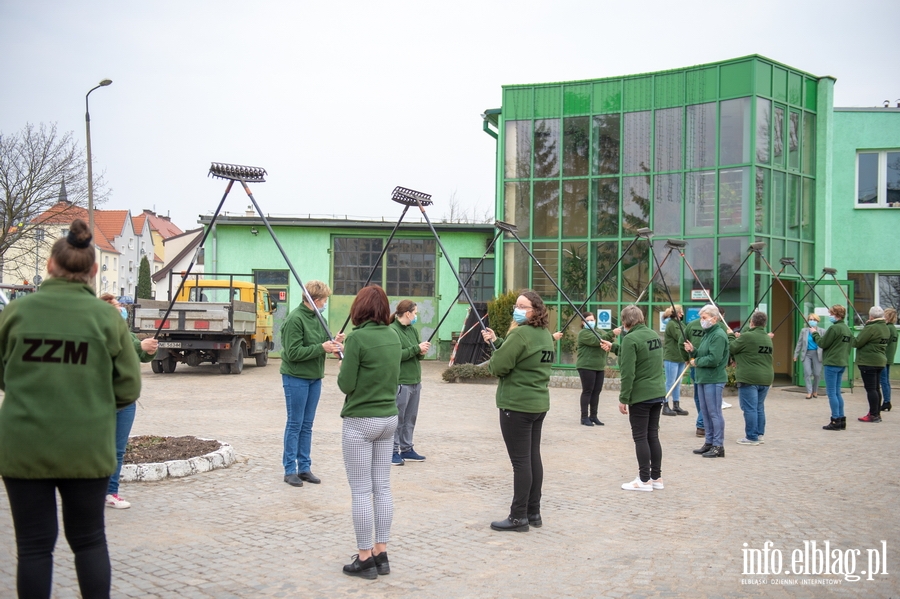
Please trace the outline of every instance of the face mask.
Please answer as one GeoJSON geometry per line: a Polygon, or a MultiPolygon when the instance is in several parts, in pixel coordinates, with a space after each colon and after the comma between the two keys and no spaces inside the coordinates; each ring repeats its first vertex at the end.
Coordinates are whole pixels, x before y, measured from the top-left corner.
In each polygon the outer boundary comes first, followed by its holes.
{"type": "Polygon", "coordinates": [[[712,326],[713,322],[710,320],[701,320],[700,324],[703,329],[708,329],[712,326]]]}
{"type": "Polygon", "coordinates": [[[585,325],[585,328],[591,329],[595,328],[596,324],[596,322],[594,321],[586,321],[584,327],[585,325]]]}
{"type": "Polygon", "coordinates": [[[123,319],[127,320],[128,318],[128,313],[126,308],[120,306],[119,311],[123,319]]]}
{"type": "Polygon", "coordinates": [[[517,324],[523,324],[527,321],[526,310],[518,308],[514,308],[513,314],[513,318],[517,324]]]}
{"type": "Polygon", "coordinates": [[[413,317],[410,321],[410,325],[412,325],[416,323],[418,319],[417,314],[413,316],[413,317]]]}
{"type": "Polygon", "coordinates": [[[809,321],[808,322],[809,326],[813,328],[817,327],[818,323],[818,321],[811,320],[809,321]]]}
{"type": "Polygon", "coordinates": [[[324,313],[324,312],[327,307],[327,302],[321,307],[316,309],[320,312],[318,313],[324,313]]]}
{"type": "Polygon", "coordinates": [[[833,323],[837,322],[837,318],[834,316],[829,316],[829,319],[831,323],[833,323]]]}

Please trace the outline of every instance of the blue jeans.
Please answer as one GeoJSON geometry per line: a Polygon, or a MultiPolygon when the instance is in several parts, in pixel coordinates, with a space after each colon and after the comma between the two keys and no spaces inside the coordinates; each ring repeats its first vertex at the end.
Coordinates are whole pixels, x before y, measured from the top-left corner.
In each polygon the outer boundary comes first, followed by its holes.
{"type": "Polygon", "coordinates": [[[749,440],[754,441],[758,441],[758,437],[764,435],[766,420],[764,408],[764,402],[770,387],[763,385],[751,385],[742,383],[738,388],[739,394],[739,401],[743,414],[745,422],[745,437],[749,440]]]}
{"type": "Polygon", "coordinates": [[[699,408],[702,413],[705,425],[705,442],[714,446],[724,446],[724,420],[722,412],[722,395],[725,383],[706,383],[695,385],[699,395],[699,408]]]}
{"type": "Polygon", "coordinates": [[[845,417],[844,410],[844,402],[841,390],[841,384],[843,373],[846,367],[824,365],[824,375],[826,386],[826,390],[828,397],[831,410],[831,418],[840,418],[845,417]]]}
{"type": "Polygon", "coordinates": [[[695,377],[695,368],[690,366],[690,377],[693,384],[693,397],[697,413],[696,424],[696,428],[700,429],[704,429],[704,421],[702,412],[700,407],[699,392],[695,377]]]}
{"type": "Polygon", "coordinates": [[[109,480],[107,494],[118,495],[119,483],[119,479],[127,443],[135,417],[136,411],[136,405],[132,404],[116,412],[116,449],[117,465],[115,470],[109,480]]]}
{"type": "Polygon", "coordinates": [[[285,475],[311,471],[311,460],[310,455],[313,423],[321,391],[322,379],[304,379],[283,374],[282,377],[287,409],[287,419],[284,437],[283,463],[285,475]]]}
{"type": "Polygon", "coordinates": [[[889,404],[891,401],[891,394],[890,377],[889,373],[890,369],[890,364],[887,364],[881,373],[880,382],[882,390],[883,403],[889,404]]]}
{"type": "MultiPolygon", "coordinates": [[[[664,361],[664,366],[666,381],[666,390],[668,391],[673,385],[676,379],[679,378],[679,374],[683,376],[683,371],[685,364],[681,362],[664,361]]],[[[674,388],[670,396],[673,402],[680,402],[680,384],[674,386],[674,388]]]]}

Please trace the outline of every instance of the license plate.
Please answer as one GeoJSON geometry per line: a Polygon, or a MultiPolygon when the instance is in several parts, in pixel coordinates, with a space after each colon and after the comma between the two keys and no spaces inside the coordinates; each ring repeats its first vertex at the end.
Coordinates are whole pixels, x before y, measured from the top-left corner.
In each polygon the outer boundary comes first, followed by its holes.
{"type": "Polygon", "coordinates": [[[158,345],[159,348],[181,348],[182,345],[181,342],[159,342],[158,345]]]}

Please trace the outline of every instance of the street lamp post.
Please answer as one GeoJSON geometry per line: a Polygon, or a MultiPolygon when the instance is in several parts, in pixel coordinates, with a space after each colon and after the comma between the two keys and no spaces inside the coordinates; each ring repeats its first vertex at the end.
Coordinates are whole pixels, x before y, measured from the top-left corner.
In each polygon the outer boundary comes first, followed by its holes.
{"type": "Polygon", "coordinates": [[[100,87],[109,86],[113,81],[109,79],[104,79],[87,93],[85,97],[86,113],[85,111],[86,133],[88,191],[88,206],[89,228],[92,235],[94,231],[93,193],[92,168],[91,142],[90,127],[90,120],[88,98],[91,93],[100,87]]]}

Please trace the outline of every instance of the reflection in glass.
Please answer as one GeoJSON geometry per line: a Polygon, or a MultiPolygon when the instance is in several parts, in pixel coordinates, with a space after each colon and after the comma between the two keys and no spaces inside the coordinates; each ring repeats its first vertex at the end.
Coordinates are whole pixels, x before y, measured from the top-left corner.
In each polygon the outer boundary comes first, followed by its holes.
{"type": "Polygon", "coordinates": [[[770,159],[770,138],[771,116],[771,104],[770,100],[757,97],[756,124],[756,159],[758,163],[768,164],[770,159]]]}
{"type": "MultiPolygon", "coordinates": [[[[549,274],[554,280],[558,280],[559,254],[559,245],[555,242],[549,243],[532,243],[532,252],[535,258],[549,274]]],[[[557,290],[552,281],[543,272],[537,263],[533,263],[531,268],[532,280],[532,289],[538,293],[545,302],[559,300],[557,290]]]]}
{"type": "Polygon", "coordinates": [[[529,288],[529,283],[528,274],[531,263],[530,258],[518,242],[514,240],[504,240],[503,250],[504,260],[504,281],[505,289],[510,290],[519,290],[529,288]]]}
{"type": "Polygon", "coordinates": [[[682,108],[679,107],[655,111],[655,163],[657,172],[673,171],[682,169],[683,123],[682,108]]]}
{"type": "Polygon", "coordinates": [[[685,195],[686,203],[685,226],[685,234],[689,235],[715,232],[716,214],[716,189],[715,173],[714,171],[695,173],[686,173],[686,186],[685,195]]]}
{"type": "Polygon", "coordinates": [[[649,111],[625,113],[624,130],[623,174],[650,172],[650,144],[651,120],[649,111]]]}
{"type": "Polygon", "coordinates": [[[681,260],[677,251],[669,252],[665,246],[666,240],[656,238],[653,242],[655,257],[659,265],[651,258],[651,266],[654,273],[658,273],[653,280],[653,301],[668,304],[670,296],[674,303],[681,303],[681,260]]]}
{"type": "Polygon", "coordinates": [[[787,220],[788,232],[785,236],[799,238],[799,232],[797,230],[799,223],[800,191],[800,177],[796,175],[790,175],[788,179],[788,193],[787,216],[787,220]]]}
{"type": "Polygon", "coordinates": [[[530,183],[526,181],[524,182],[507,182],[504,187],[505,192],[504,205],[504,221],[517,226],[520,237],[525,238],[530,237],[530,214],[531,208],[530,183]]]}
{"type": "Polygon", "coordinates": [[[586,237],[588,233],[588,207],[589,185],[588,179],[577,179],[575,180],[564,180],[563,185],[562,219],[563,227],[563,237],[586,237]]]}
{"type": "Polygon", "coordinates": [[[816,147],[816,138],[815,134],[816,126],[816,116],[809,113],[804,113],[803,122],[802,152],[803,168],[803,173],[811,175],[815,173],[816,147]]]}
{"type": "Polygon", "coordinates": [[[806,275],[811,275],[815,272],[814,263],[814,246],[810,243],[803,243],[801,249],[801,259],[799,265],[802,272],[806,275]]]}
{"type": "Polygon", "coordinates": [[[900,311],[900,275],[878,274],[879,300],[879,305],[883,308],[893,308],[900,311]]]}
{"type": "MultiPolygon", "coordinates": [[[[858,273],[848,272],[848,279],[854,282],[854,288],[853,305],[856,312],[863,316],[864,321],[870,307],[875,305],[875,279],[876,277],[874,273],[858,273]]],[[[846,321],[848,325],[853,318],[849,313],[846,321]]]]}
{"type": "Polygon", "coordinates": [[[799,121],[800,117],[798,113],[792,110],[789,115],[788,150],[789,168],[794,169],[799,169],[800,125],[799,121]]]}
{"type": "Polygon", "coordinates": [[[614,237],[618,236],[619,230],[619,191],[618,178],[598,179],[594,183],[594,197],[596,206],[594,228],[595,236],[614,237]]]}
{"type": "Polygon", "coordinates": [[[682,187],[680,174],[672,174],[670,175],[657,175],[655,178],[653,218],[653,232],[658,235],[670,235],[681,236],[682,187]]]}
{"type": "Polygon", "coordinates": [[[541,178],[555,177],[559,175],[559,133],[560,124],[558,119],[535,120],[534,139],[534,178],[541,178]]]}
{"type": "Polygon", "coordinates": [[[813,241],[814,225],[815,183],[814,179],[805,178],[802,181],[801,225],[801,239],[813,241]]]}
{"type": "Polygon", "coordinates": [[[877,203],[878,197],[878,153],[858,153],[858,171],[857,204],[873,204],[877,203]]]}
{"type": "Polygon", "coordinates": [[[618,301],[617,292],[618,288],[617,263],[619,256],[619,243],[615,241],[593,243],[594,261],[595,267],[592,288],[602,281],[597,292],[591,299],[604,303],[618,301]]]}
{"type": "Polygon", "coordinates": [[[634,236],[638,229],[648,227],[649,221],[650,203],[649,199],[650,183],[650,176],[638,176],[636,177],[626,177],[622,178],[623,188],[623,198],[622,202],[623,210],[623,236],[634,236]]]}
{"type": "Polygon", "coordinates": [[[507,121],[505,131],[505,178],[528,178],[530,174],[532,138],[531,131],[532,121],[507,121]]]}
{"type": "Polygon", "coordinates": [[[741,264],[747,255],[749,240],[745,237],[719,237],[718,268],[718,277],[721,287],[716,295],[717,301],[727,303],[731,302],[740,303],[749,302],[749,291],[748,282],[749,270],[748,263],[741,264]]]}
{"type": "Polygon", "coordinates": [[[744,233],[749,231],[749,175],[750,171],[749,167],[733,169],[724,169],[720,171],[719,190],[719,213],[720,233],[744,233]]]}
{"type": "Polygon", "coordinates": [[[723,165],[748,163],[750,159],[750,97],[730,100],[721,102],[720,144],[719,164],[723,165]]]}
{"type": "Polygon", "coordinates": [[[900,206],[900,152],[886,152],[886,201],[889,205],[897,207],[900,206]]]}
{"type": "Polygon", "coordinates": [[[578,176],[587,176],[589,172],[590,132],[590,117],[584,117],[564,118],[564,143],[563,156],[564,166],[563,173],[565,177],[578,176]]]}
{"type": "Polygon", "coordinates": [[[786,174],[782,172],[773,171],[772,205],[773,219],[773,235],[781,236],[785,236],[785,221],[784,217],[786,205],[786,174]]]}
{"type": "Polygon", "coordinates": [[[769,230],[768,208],[769,204],[769,169],[757,168],[756,173],[755,200],[755,232],[760,233],[767,234],[769,230]]]}
{"type": "Polygon", "coordinates": [[[588,259],[588,242],[567,242],[563,241],[560,255],[562,262],[560,285],[568,297],[574,301],[578,300],[583,301],[587,295],[588,259]]]}
{"type": "Polygon", "coordinates": [[[625,254],[621,262],[622,274],[622,302],[634,302],[648,285],[650,276],[650,255],[648,243],[645,239],[640,239],[625,254]]]}
{"type": "Polygon", "coordinates": [[[774,110],[773,129],[773,162],[775,166],[784,167],[784,108],[776,106],[774,110]]]}
{"type": "Polygon", "coordinates": [[[689,239],[685,252],[684,286],[686,295],[690,297],[686,290],[699,290],[704,289],[708,292],[712,291],[714,279],[715,248],[714,239],[710,238],[689,239]],[[696,277],[690,270],[688,263],[694,270],[696,277]]]}
{"type": "Polygon", "coordinates": [[[687,106],[687,132],[688,140],[686,157],[688,168],[703,168],[715,166],[716,114],[716,104],[712,103],[687,106]]]}
{"type": "Polygon", "coordinates": [[[597,175],[614,174],[619,174],[620,140],[620,114],[609,114],[607,115],[599,115],[594,117],[594,135],[596,151],[593,173],[597,175]]]}
{"type": "Polygon", "coordinates": [[[534,186],[534,197],[533,208],[534,212],[533,237],[554,237],[558,236],[559,196],[559,180],[550,181],[535,181],[534,186]]]}

